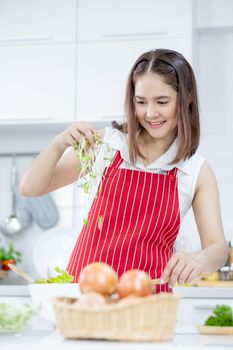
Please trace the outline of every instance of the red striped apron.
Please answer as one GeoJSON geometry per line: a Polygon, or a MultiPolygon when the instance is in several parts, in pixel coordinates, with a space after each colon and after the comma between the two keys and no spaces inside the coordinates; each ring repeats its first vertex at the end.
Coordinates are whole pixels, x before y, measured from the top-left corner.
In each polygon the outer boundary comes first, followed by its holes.
{"type": "MultiPolygon", "coordinates": [[[[78,281],[79,275],[84,266],[95,261],[105,262],[113,267],[119,275],[128,270],[134,268],[144,270],[153,278],[159,278],[173,252],[173,246],[180,227],[180,217],[177,180],[177,167],[164,174],[158,174],[142,171],[118,168],[123,161],[118,150],[112,162],[104,171],[101,184],[92,204],[88,217],[88,223],[84,225],[71,255],[67,270],[74,278],[74,282],[78,281]]],[[[156,293],[163,291],[172,292],[166,283],[165,285],[156,285],[156,293]]]]}

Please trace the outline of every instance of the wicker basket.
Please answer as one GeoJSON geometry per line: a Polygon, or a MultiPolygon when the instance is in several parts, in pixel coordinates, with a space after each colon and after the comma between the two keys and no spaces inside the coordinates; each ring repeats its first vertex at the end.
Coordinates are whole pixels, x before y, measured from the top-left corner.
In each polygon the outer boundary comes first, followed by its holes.
{"type": "Polygon", "coordinates": [[[76,339],[82,338],[91,339],[99,339],[137,341],[163,341],[172,339],[178,311],[178,304],[180,297],[164,293],[165,294],[153,295],[148,297],[132,299],[126,303],[120,302],[104,306],[92,308],[81,308],[72,304],[77,299],[69,298],[55,298],[53,301],[57,326],[60,332],[64,337],[76,339]]]}

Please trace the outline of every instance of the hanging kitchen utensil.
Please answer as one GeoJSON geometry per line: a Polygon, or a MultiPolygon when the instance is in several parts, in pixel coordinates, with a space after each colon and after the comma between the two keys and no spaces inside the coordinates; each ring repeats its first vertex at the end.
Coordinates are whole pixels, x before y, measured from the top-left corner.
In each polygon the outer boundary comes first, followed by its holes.
{"type": "Polygon", "coordinates": [[[54,202],[52,197],[49,193],[45,195],[37,197],[29,197],[26,199],[28,208],[33,219],[39,227],[45,230],[49,229],[57,225],[57,224],[59,220],[59,214],[58,209],[54,202]]]}
{"type": "Polygon", "coordinates": [[[14,188],[13,188],[15,196],[16,205],[17,209],[17,213],[22,223],[25,228],[31,225],[32,223],[32,219],[31,210],[30,206],[28,202],[28,198],[24,196],[21,195],[19,191],[19,183],[18,178],[16,173],[16,182],[14,188]]]}
{"type": "Polygon", "coordinates": [[[20,276],[26,280],[31,283],[34,283],[34,279],[27,273],[20,269],[14,265],[9,263],[8,266],[10,269],[20,276]]]}
{"type": "Polygon", "coordinates": [[[16,211],[16,200],[15,195],[14,188],[16,181],[16,174],[15,159],[15,155],[13,155],[12,160],[11,179],[11,183],[12,203],[12,212],[10,216],[2,220],[0,224],[0,229],[1,233],[8,237],[12,237],[17,235],[19,233],[24,229],[24,227],[19,217],[17,216],[16,211]]]}

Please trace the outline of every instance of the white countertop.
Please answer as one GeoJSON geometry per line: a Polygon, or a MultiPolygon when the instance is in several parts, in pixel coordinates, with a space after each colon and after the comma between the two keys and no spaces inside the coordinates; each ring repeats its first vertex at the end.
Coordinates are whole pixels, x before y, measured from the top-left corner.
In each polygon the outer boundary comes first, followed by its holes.
{"type": "Polygon", "coordinates": [[[26,350],[39,349],[44,350],[48,349],[65,350],[112,350],[116,349],[121,350],[148,350],[153,349],[168,350],[183,349],[187,350],[189,348],[202,349],[211,348],[221,350],[232,349],[233,345],[233,336],[211,336],[198,334],[194,327],[177,327],[174,336],[173,340],[165,342],[139,343],[141,342],[122,342],[94,340],[65,340],[56,330],[50,333],[43,331],[30,331],[17,335],[0,335],[0,350],[17,350],[22,349],[26,350]]]}
{"type": "MultiPolygon", "coordinates": [[[[174,293],[179,294],[184,298],[220,298],[225,299],[223,298],[232,299],[233,297],[233,288],[231,287],[219,288],[221,287],[175,287],[174,289],[174,293]]],[[[29,292],[28,287],[27,285],[0,285],[0,296],[20,296],[25,297],[29,296],[29,292]]]]}
{"type": "MultiPolygon", "coordinates": [[[[58,332],[54,330],[54,326],[49,322],[39,318],[34,326],[26,332],[20,334],[8,335],[0,335],[0,350],[16,350],[20,349],[29,350],[34,350],[38,349],[45,350],[47,349],[52,350],[99,350],[112,350],[116,349],[123,350],[145,350],[150,349],[169,350],[193,348],[198,349],[204,349],[212,347],[214,349],[222,350],[228,348],[233,349],[233,336],[210,336],[198,334],[196,328],[191,326],[177,325],[175,330],[175,334],[173,340],[168,342],[151,343],[129,342],[114,342],[95,340],[65,340],[58,332]]],[[[233,288],[203,288],[197,287],[193,288],[189,287],[184,288],[176,287],[173,292],[181,295],[184,299],[195,298],[224,298],[233,300],[233,288]]],[[[0,285],[0,296],[3,299],[9,297],[15,297],[22,300],[29,297],[28,286],[14,286],[10,285],[6,286],[0,285]]]]}

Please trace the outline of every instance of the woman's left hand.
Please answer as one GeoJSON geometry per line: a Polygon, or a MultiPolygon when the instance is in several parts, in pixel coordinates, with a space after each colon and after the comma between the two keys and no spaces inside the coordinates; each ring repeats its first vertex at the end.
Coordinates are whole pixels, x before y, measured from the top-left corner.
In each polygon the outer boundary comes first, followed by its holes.
{"type": "Polygon", "coordinates": [[[177,281],[179,284],[188,283],[199,276],[204,270],[204,267],[200,257],[200,252],[189,253],[181,252],[177,252],[171,257],[166,266],[162,274],[160,279],[160,283],[168,283],[169,287],[173,288],[177,281]]]}

